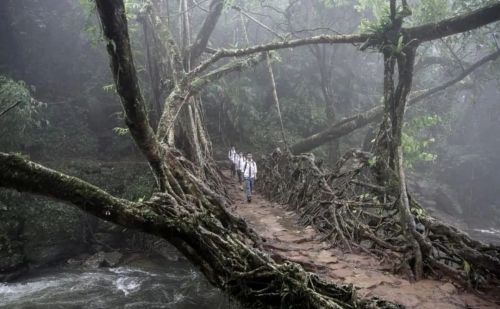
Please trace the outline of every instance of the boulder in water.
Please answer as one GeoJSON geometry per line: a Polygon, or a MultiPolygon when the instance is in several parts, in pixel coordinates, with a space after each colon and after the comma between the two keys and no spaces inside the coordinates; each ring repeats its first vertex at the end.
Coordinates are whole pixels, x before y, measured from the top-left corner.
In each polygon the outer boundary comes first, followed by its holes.
{"type": "Polygon", "coordinates": [[[87,267],[93,268],[104,267],[114,267],[118,265],[121,260],[123,256],[120,252],[112,251],[114,252],[104,252],[100,251],[86,259],[83,265],[87,267]]]}
{"type": "Polygon", "coordinates": [[[115,251],[111,252],[105,253],[105,258],[104,260],[107,267],[114,267],[118,265],[122,259],[123,255],[122,253],[115,251]]]}

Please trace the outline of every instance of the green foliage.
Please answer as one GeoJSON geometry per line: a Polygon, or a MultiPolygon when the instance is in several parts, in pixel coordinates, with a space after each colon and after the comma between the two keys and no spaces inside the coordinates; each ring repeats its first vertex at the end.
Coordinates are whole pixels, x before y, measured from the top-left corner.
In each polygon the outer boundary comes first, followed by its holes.
{"type": "Polygon", "coordinates": [[[413,24],[422,24],[427,23],[436,22],[445,18],[450,15],[449,9],[447,1],[439,0],[421,0],[418,5],[417,4],[413,10],[414,11],[413,18],[413,24]]]}
{"type": "MultiPolygon", "coordinates": [[[[10,229],[10,233],[17,232],[26,241],[51,244],[58,240],[76,240],[77,235],[81,235],[82,228],[80,220],[81,214],[73,208],[51,200],[28,195],[24,195],[17,192],[2,189],[0,192],[0,203],[5,206],[0,210],[0,220],[10,225],[17,224],[17,229],[10,229]]],[[[15,235],[10,235],[9,239],[15,239],[15,235]]]]}
{"type": "Polygon", "coordinates": [[[146,10],[147,6],[149,5],[149,1],[143,0],[126,0],[124,1],[126,13],[129,20],[136,19],[138,16],[138,14],[146,10]]]}
{"type": "Polygon", "coordinates": [[[96,17],[97,12],[96,11],[95,1],[91,0],[79,0],[80,5],[83,11],[85,21],[84,26],[84,31],[87,35],[92,46],[97,47],[99,43],[103,41],[103,38],[101,30],[98,25],[96,17]]]}
{"type": "Polygon", "coordinates": [[[112,93],[116,94],[117,93],[116,91],[116,87],[114,83],[112,84],[104,85],[102,88],[105,92],[110,93],[112,93]]]}
{"type": "MultiPolygon", "coordinates": [[[[389,16],[390,16],[389,0],[323,0],[325,7],[338,7],[346,5],[350,5],[354,7],[356,11],[364,16],[359,26],[359,31],[363,33],[378,34],[382,33],[390,27],[391,23],[389,16]]],[[[411,18],[405,19],[405,22],[409,21],[412,24],[419,24],[431,22],[435,22],[449,16],[450,13],[448,1],[440,0],[424,0],[416,2],[410,3],[411,8],[404,8],[398,5],[397,10],[397,15],[401,17],[406,17],[411,15],[411,18]]],[[[461,0],[456,2],[475,2],[473,1],[461,0]]],[[[463,12],[463,5],[461,5],[462,9],[463,12]]]]}
{"type": "Polygon", "coordinates": [[[25,135],[27,130],[31,127],[39,127],[47,123],[40,120],[38,116],[38,109],[45,104],[32,99],[30,92],[25,83],[21,81],[15,81],[0,74],[0,112],[5,111],[14,105],[17,105],[11,109],[0,118],[0,144],[7,148],[15,148],[18,144],[19,140],[25,135]]]}
{"type": "MultiPolygon", "coordinates": [[[[447,57],[464,59],[471,54],[481,54],[488,50],[492,52],[498,49],[494,37],[500,29],[500,25],[496,22],[485,27],[441,39],[440,42],[429,43],[438,49],[439,53],[445,54],[447,57]],[[455,55],[450,53],[450,49],[454,50],[455,55]],[[446,45],[441,47],[442,43],[446,43],[446,45]]],[[[494,0],[457,0],[453,1],[431,0],[423,0],[413,7],[414,14],[412,15],[411,22],[414,25],[420,25],[426,23],[438,22],[443,19],[455,16],[469,12],[489,4],[498,2],[494,0]]],[[[436,49],[430,49],[429,51],[436,55],[436,49]]]]}
{"type": "Polygon", "coordinates": [[[430,146],[435,142],[435,138],[424,133],[426,130],[439,124],[442,120],[439,116],[433,115],[417,117],[404,125],[404,131],[402,135],[402,144],[405,156],[405,165],[409,168],[414,168],[415,164],[419,162],[424,162],[435,161],[437,157],[437,154],[433,153],[429,150],[430,146]]]}
{"type": "MultiPolygon", "coordinates": [[[[99,43],[103,42],[103,35],[98,23],[96,8],[94,0],[79,0],[80,5],[83,10],[84,17],[85,21],[84,26],[84,31],[87,35],[91,43],[95,47],[97,47],[99,43]]],[[[129,33],[135,33],[139,30],[132,21],[136,20],[140,12],[142,12],[149,3],[149,1],[143,0],[126,0],[124,1],[126,13],[129,21],[129,33]]]]}
{"type": "MultiPolygon", "coordinates": [[[[422,0],[411,5],[412,14],[408,21],[413,25],[418,25],[426,23],[436,22],[456,13],[470,10],[471,5],[464,3],[472,1],[461,0],[453,2],[452,9],[447,1],[441,0],[422,0]]],[[[368,13],[375,19],[363,19],[359,27],[361,32],[375,33],[379,33],[385,29],[390,24],[389,15],[389,1],[383,0],[358,0],[358,2],[355,6],[356,10],[361,13],[368,13]]],[[[397,8],[400,14],[404,14],[401,8],[397,8]]],[[[476,8],[480,6],[475,6],[476,8]]]]}
{"type": "MultiPolygon", "coordinates": [[[[47,257],[43,253],[56,247],[63,246],[67,249],[70,244],[82,244],[92,217],[75,207],[69,207],[60,202],[49,199],[0,188],[0,269],[6,264],[15,266],[27,259],[35,262],[46,261],[47,257]],[[5,252],[10,256],[5,258],[5,252]],[[21,254],[14,259],[16,254],[21,254]]],[[[68,174],[82,178],[100,187],[114,195],[133,200],[144,200],[151,196],[154,186],[154,180],[143,163],[102,163],[91,161],[46,162],[46,164],[58,170],[62,170],[68,174]]]]}
{"type": "Polygon", "coordinates": [[[385,0],[358,0],[358,3],[353,7],[359,12],[370,12],[376,20],[383,20],[383,19],[388,17],[389,15],[389,1],[385,0]]]}
{"type": "Polygon", "coordinates": [[[469,275],[471,271],[471,267],[469,263],[465,260],[463,260],[463,268],[466,275],[469,276],[469,275]]]}
{"type": "Polygon", "coordinates": [[[145,162],[135,162],[131,161],[119,162],[103,162],[91,160],[76,160],[62,163],[56,169],[71,175],[75,175],[88,182],[96,185],[112,195],[131,200],[148,199],[153,193],[155,186],[155,182],[145,162]]]}
{"type": "Polygon", "coordinates": [[[128,135],[129,131],[129,129],[127,128],[119,127],[115,127],[114,129],[113,127],[113,132],[117,134],[119,136],[123,136],[128,135]]]}
{"type": "Polygon", "coordinates": [[[323,4],[328,8],[335,7],[339,7],[348,5],[353,3],[353,0],[323,0],[323,4]]]}
{"type": "Polygon", "coordinates": [[[377,156],[373,155],[371,156],[370,157],[368,161],[368,165],[372,167],[375,166],[376,162],[377,164],[377,156]]]}
{"type": "MultiPolygon", "coordinates": [[[[282,146],[282,138],[277,109],[272,97],[268,69],[262,66],[260,71],[251,74],[258,77],[250,77],[245,73],[238,78],[227,79],[220,84],[212,84],[207,88],[208,96],[213,97],[213,101],[220,101],[224,96],[223,111],[231,123],[228,127],[232,130],[226,133],[241,146],[246,144],[259,147],[259,152],[266,152],[277,146],[282,146]]],[[[292,88],[280,78],[283,67],[289,66],[285,61],[278,66],[273,66],[275,78],[283,81],[277,85],[281,111],[287,139],[290,145],[326,125],[327,120],[323,101],[318,99],[319,91],[311,87],[306,83],[295,83],[292,88]]],[[[221,106],[212,106],[210,110],[220,110],[221,106]]],[[[212,116],[220,118],[221,114],[212,116]]],[[[277,54],[273,54],[274,59],[277,54]]]]}
{"type": "Polygon", "coordinates": [[[90,129],[87,117],[88,111],[86,107],[74,104],[70,101],[65,104],[50,104],[39,115],[45,119],[51,119],[51,125],[47,125],[33,128],[26,132],[26,137],[23,141],[23,151],[34,153],[45,158],[53,158],[54,156],[65,157],[92,157],[97,151],[97,143],[96,136],[90,129]]]}
{"type": "Polygon", "coordinates": [[[498,1],[496,0],[455,0],[454,2],[453,0],[451,6],[454,11],[471,11],[477,9],[486,5],[495,3],[498,1]]]}
{"type": "Polygon", "coordinates": [[[389,8],[387,5],[383,5],[374,10],[375,20],[366,19],[366,18],[362,19],[359,28],[359,32],[366,33],[375,35],[379,35],[385,31],[390,27],[391,23],[389,16],[389,8]]]}
{"type": "Polygon", "coordinates": [[[282,57],[278,51],[270,51],[269,54],[271,62],[272,63],[281,63],[283,62],[283,58],[282,57]]]}
{"type": "MultiPolygon", "coordinates": [[[[243,0],[245,1],[237,0],[224,0],[224,11],[228,11],[232,10],[232,6],[236,5],[242,8],[247,11],[250,11],[255,10],[261,7],[264,2],[261,0],[243,0]]],[[[276,3],[273,3],[273,5],[277,6],[285,4],[285,2],[279,3],[280,2],[276,3]]]]}
{"type": "Polygon", "coordinates": [[[412,209],[411,210],[412,214],[418,218],[422,218],[425,215],[427,215],[427,213],[425,209],[418,206],[416,208],[415,205],[412,205],[412,209]]]}

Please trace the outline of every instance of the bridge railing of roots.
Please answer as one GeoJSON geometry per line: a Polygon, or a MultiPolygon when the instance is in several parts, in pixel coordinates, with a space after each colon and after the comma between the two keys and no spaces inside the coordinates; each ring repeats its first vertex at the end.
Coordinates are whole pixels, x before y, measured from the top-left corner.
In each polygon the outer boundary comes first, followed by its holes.
{"type": "MultiPolygon", "coordinates": [[[[324,239],[349,251],[355,249],[376,255],[392,264],[394,272],[405,272],[412,281],[412,271],[415,261],[415,253],[405,236],[404,229],[398,207],[399,197],[391,195],[390,191],[378,183],[375,168],[371,162],[369,153],[354,151],[349,152],[340,160],[332,171],[327,171],[320,166],[311,154],[295,155],[277,150],[273,154],[262,159],[260,163],[258,188],[268,199],[286,205],[298,213],[304,226],[311,225],[323,235],[324,239]]],[[[483,243],[472,239],[465,233],[430,216],[410,197],[411,212],[417,227],[425,275],[436,277],[446,276],[463,285],[478,288],[486,288],[496,285],[500,282],[500,247],[483,243]]]]}

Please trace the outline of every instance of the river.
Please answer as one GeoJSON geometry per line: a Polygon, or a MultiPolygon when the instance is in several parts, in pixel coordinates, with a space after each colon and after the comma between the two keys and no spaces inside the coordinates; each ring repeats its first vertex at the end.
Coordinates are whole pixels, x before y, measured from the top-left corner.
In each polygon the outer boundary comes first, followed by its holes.
{"type": "Polygon", "coordinates": [[[131,265],[113,268],[102,268],[90,269],[79,266],[61,266],[47,269],[33,273],[28,277],[14,283],[0,283],[0,308],[51,308],[167,308],[192,309],[205,308],[209,309],[224,308],[240,308],[237,304],[230,300],[220,291],[210,286],[203,276],[186,262],[173,262],[166,266],[162,266],[147,261],[137,265],[131,265]]]}

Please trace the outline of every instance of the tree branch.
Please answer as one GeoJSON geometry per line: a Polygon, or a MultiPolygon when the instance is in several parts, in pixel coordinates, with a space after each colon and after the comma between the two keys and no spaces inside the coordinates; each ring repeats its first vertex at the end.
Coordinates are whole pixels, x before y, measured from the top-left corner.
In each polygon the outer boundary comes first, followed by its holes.
{"type": "Polygon", "coordinates": [[[202,89],[201,88],[210,83],[221,78],[226,75],[233,72],[241,71],[247,68],[252,67],[257,65],[265,59],[265,53],[259,53],[259,54],[245,59],[231,62],[200,77],[196,79],[191,82],[191,93],[195,93],[202,89]]]}
{"type": "Polygon", "coordinates": [[[438,56],[432,56],[428,57],[422,58],[416,63],[415,68],[416,72],[424,69],[434,65],[439,65],[444,66],[451,67],[455,64],[449,58],[438,56]]]}
{"type": "Polygon", "coordinates": [[[175,89],[167,99],[165,105],[168,106],[164,111],[160,120],[157,135],[159,140],[163,141],[167,139],[173,127],[174,123],[182,108],[189,98],[195,95],[205,86],[215,81],[232,72],[241,71],[249,67],[255,66],[265,59],[265,55],[263,53],[242,60],[231,62],[223,66],[200,77],[196,78],[190,82],[187,80],[188,76],[185,77],[184,84],[189,85],[185,87],[188,90],[183,91],[179,88],[175,89]]]}
{"type": "MultiPolygon", "coordinates": [[[[167,28],[166,31],[167,36],[165,45],[168,52],[170,56],[170,63],[172,68],[173,74],[174,84],[181,84],[183,79],[185,76],[184,66],[181,58],[179,49],[173,38],[169,28],[167,28]]],[[[168,107],[166,104],[164,108],[168,107]]]]}
{"type": "Polygon", "coordinates": [[[224,0],[212,0],[209,6],[209,11],[207,15],[201,28],[200,29],[194,42],[191,46],[189,50],[190,63],[193,65],[196,61],[201,55],[204,51],[208,43],[208,41],[218,21],[222,11],[224,4],[224,0]]]}
{"type": "Polygon", "coordinates": [[[283,122],[282,117],[276,85],[270,57],[269,52],[265,53],[266,57],[266,62],[269,74],[271,84],[272,88],[272,94],[274,102],[276,106],[279,118],[280,123],[281,133],[285,150],[289,151],[288,143],[286,137],[283,122]]]}
{"type": "MultiPolygon", "coordinates": [[[[367,111],[342,120],[332,125],[326,129],[318,133],[312,135],[294,144],[290,149],[295,154],[306,152],[320,146],[326,142],[347,135],[355,130],[363,127],[368,124],[378,120],[383,116],[383,106],[379,105],[367,111]]],[[[453,85],[462,80],[487,62],[495,60],[500,57],[500,50],[493,53],[482,58],[463,71],[458,76],[451,80],[417,95],[411,97],[408,101],[408,107],[413,105],[432,95],[445,89],[453,85]]]]}
{"type": "Polygon", "coordinates": [[[313,149],[322,145],[326,142],[346,135],[357,129],[361,128],[370,123],[383,117],[384,109],[383,105],[379,105],[367,111],[339,121],[322,131],[312,135],[298,142],[290,147],[291,153],[298,154],[310,151],[313,149]]]}
{"type": "Polygon", "coordinates": [[[412,39],[416,39],[422,42],[424,41],[428,41],[472,30],[496,21],[500,20],[500,2],[496,2],[473,11],[469,13],[446,19],[436,23],[430,23],[415,27],[404,29],[405,33],[412,39]]]}
{"type": "Polygon", "coordinates": [[[462,80],[484,64],[488,62],[496,60],[500,57],[500,50],[499,50],[482,58],[464,70],[458,76],[453,79],[438,86],[428,90],[421,94],[415,96],[409,100],[408,105],[412,105],[421,100],[438,92],[443,90],[452,85],[462,80]]]}
{"type": "Polygon", "coordinates": [[[165,184],[163,183],[165,176],[162,163],[159,144],[149,123],[147,112],[145,106],[144,99],[141,93],[131,50],[124,5],[122,1],[104,0],[96,0],[96,5],[101,21],[108,53],[110,57],[110,64],[112,73],[121,102],[125,112],[125,121],[135,142],[148,161],[156,177],[159,186],[161,190],[165,190],[165,184]]]}
{"type": "Polygon", "coordinates": [[[69,176],[24,159],[17,155],[0,153],[0,187],[9,188],[24,192],[28,192],[54,198],[71,203],[83,210],[105,220],[124,225],[131,221],[143,221],[140,215],[134,208],[132,203],[126,200],[117,198],[98,188],[76,177],[69,176]]]}
{"type": "Polygon", "coordinates": [[[261,22],[244,11],[241,7],[234,5],[230,8],[232,8],[245,16],[254,22],[258,25],[271,33],[284,41],[285,38],[286,37],[280,34],[261,22]]]}
{"type": "Polygon", "coordinates": [[[159,140],[163,142],[169,138],[169,135],[174,127],[175,121],[181,109],[184,104],[188,99],[187,95],[181,91],[177,86],[166,99],[165,107],[159,122],[157,132],[157,136],[159,140]]]}
{"type": "MultiPolygon", "coordinates": [[[[475,29],[493,22],[500,19],[500,3],[496,3],[484,7],[469,13],[437,22],[415,27],[402,29],[409,39],[409,41],[416,39],[420,41],[428,41],[475,29]]],[[[374,39],[374,35],[366,34],[350,34],[346,35],[322,35],[306,38],[267,43],[242,49],[220,49],[208,59],[187,74],[190,75],[197,75],[208,67],[222,58],[227,57],[239,57],[261,52],[286,48],[290,48],[312,44],[327,44],[364,43],[370,39],[374,39]]]]}
{"type": "Polygon", "coordinates": [[[17,101],[17,102],[13,104],[1,112],[0,113],[0,117],[4,116],[5,114],[14,108],[18,105],[22,103],[22,101],[17,101]]]}
{"type": "Polygon", "coordinates": [[[312,44],[325,44],[348,43],[361,43],[366,41],[370,36],[366,34],[354,34],[350,35],[321,35],[308,38],[283,41],[263,44],[242,49],[220,49],[212,55],[212,56],[188,73],[189,77],[198,75],[210,66],[219,60],[226,57],[238,57],[245,56],[261,52],[280,49],[297,47],[312,44]]]}

